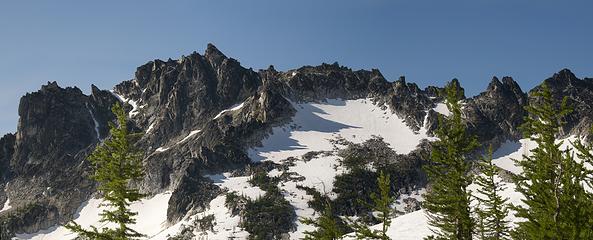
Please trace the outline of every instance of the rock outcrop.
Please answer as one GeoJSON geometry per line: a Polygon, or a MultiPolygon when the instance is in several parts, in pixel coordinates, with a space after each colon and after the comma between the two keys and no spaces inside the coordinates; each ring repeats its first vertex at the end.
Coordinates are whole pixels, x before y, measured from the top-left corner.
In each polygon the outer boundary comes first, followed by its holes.
{"type": "MultiPolygon", "coordinates": [[[[570,106],[573,110],[565,119],[566,123],[564,127],[564,135],[581,135],[590,136],[590,129],[593,122],[593,79],[589,78],[586,78],[582,80],[578,78],[568,69],[564,69],[542,82],[549,87],[553,96],[557,102],[561,102],[566,97],[568,106],[570,106]]],[[[537,101],[540,100],[533,96],[534,92],[540,89],[543,85],[539,85],[529,92],[529,101],[537,101]]]]}
{"type": "Polygon", "coordinates": [[[480,94],[465,101],[463,105],[463,110],[465,119],[468,123],[469,131],[477,136],[479,141],[488,145],[492,144],[496,148],[503,142],[507,140],[517,140],[522,137],[519,127],[523,122],[526,115],[525,107],[528,102],[527,96],[521,89],[517,83],[510,77],[503,77],[502,82],[496,77],[493,77],[485,92],[480,93],[480,94]]]}
{"type": "Polygon", "coordinates": [[[86,157],[98,142],[101,136],[107,136],[106,123],[111,120],[107,106],[116,101],[106,92],[94,88],[92,97],[84,95],[79,88],[61,88],[55,81],[43,86],[40,91],[28,94],[21,99],[19,107],[19,123],[16,135],[6,135],[1,142],[0,162],[3,166],[2,171],[3,198],[10,198],[11,209],[0,213],[0,222],[4,216],[14,220],[6,225],[16,232],[32,232],[68,221],[83,201],[87,200],[94,191],[95,184],[88,178],[89,171],[86,157]]]}

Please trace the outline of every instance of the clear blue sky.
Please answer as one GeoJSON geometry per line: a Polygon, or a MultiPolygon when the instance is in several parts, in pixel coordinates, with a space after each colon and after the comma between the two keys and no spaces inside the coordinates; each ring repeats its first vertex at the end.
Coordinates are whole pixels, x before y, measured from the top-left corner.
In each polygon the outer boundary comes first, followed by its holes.
{"type": "Polygon", "coordinates": [[[570,68],[580,77],[593,76],[593,1],[505,0],[434,1],[364,0],[357,1],[337,0],[333,1],[321,0],[290,1],[286,0],[252,1],[230,0],[204,1],[22,1],[0,1],[0,134],[16,131],[18,100],[23,94],[39,89],[40,85],[49,81],[58,81],[61,86],[78,86],[88,93],[92,83],[106,90],[121,81],[132,78],[136,67],[150,60],[173,58],[196,51],[202,52],[210,41],[228,55],[239,60],[243,66],[260,69],[272,64],[278,69],[283,70],[335,61],[354,69],[379,68],[386,78],[394,81],[401,75],[423,87],[430,85],[440,85],[453,78],[458,78],[471,95],[484,89],[493,75],[509,75],[514,77],[524,89],[528,89],[562,68],[570,68]]]}

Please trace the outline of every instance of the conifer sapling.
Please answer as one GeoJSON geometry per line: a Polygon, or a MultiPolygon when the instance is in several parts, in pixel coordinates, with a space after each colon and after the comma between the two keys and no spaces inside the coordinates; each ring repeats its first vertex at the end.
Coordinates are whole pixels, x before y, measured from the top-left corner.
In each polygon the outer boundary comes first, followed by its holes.
{"type": "Polygon", "coordinates": [[[139,180],[143,177],[142,154],[134,146],[134,140],[139,135],[128,132],[126,114],[119,102],[112,107],[112,111],[116,117],[117,125],[110,123],[110,131],[111,137],[96,147],[94,151],[88,158],[92,165],[94,170],[93,179],[99,183],[98,188],[99,193],[104,201],[101,205],[104,209],[100,214],[101,218],[100,222],[108,225],[100,229],[95,226],[91,226],[90,229],[85,229],[80,225],[73,221],[66,225],[66,228],[77,234],[84,239],[101,240],[123,240],[138,239],[144,235],[130,228],[136,222],[135,217],[137,213],[130,210],[130,204],[144,197],[138,190],[129,186],[131,181],[139,180]]]}

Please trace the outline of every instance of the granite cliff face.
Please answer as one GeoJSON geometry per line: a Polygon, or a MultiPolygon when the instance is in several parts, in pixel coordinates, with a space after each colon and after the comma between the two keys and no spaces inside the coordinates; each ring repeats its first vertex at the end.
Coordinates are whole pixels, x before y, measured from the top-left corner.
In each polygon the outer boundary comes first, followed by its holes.
{"type": "MultiPolygon", "coordinates": [[[[108,138],[108,123],[114,120],[109,108],[118,101],[123,103],[129,114],[129,127],[144,134],[137,144],[145,153],[145,180],[135,183],[144,193],[153,194],[172,191],[167,212],[169,222],[177,222],[190,210],[203,209],[221,190],[203,175],[241,169],[252,162],[247,153],[247,149],[259,145],[274,127],[289,122],[295,113],[294,103],[307,102],[322,102],[328,99],[351,99],[370,98],[375,104],[391,111],[404,120],[407,126],[416,131],[424,127],[430,132],[436,128],[439,114],[434,109],[442,100],[439,87],[420,88],[403,77],[393,82],[387,81],[378,70],[352,70],[335,63],[304,67],[284,72],[277,71],[272,67],[258,72],[242,67],[237,60],[228,57],[209,44],[204,54],[194,53],[176,60],[154,60],[137,68],[135,78],[117,85],[112,92],[92,87],[89,97],[77,88],[63,88],[54,82],[46,84],[37,92],[28,94],[21,99],[19,110],[20,119],[17,132],[0,138],[0,206],[9,199],[12,208],[0,213],[0,229],[6,237],[16,233],[30,233],[69,221],[80,204],[91,197],[96,187],[88,178],[90,170],[86,157],[102,139],[108,138]]],[[[463,100],[464,119],[482,143],[499,146],[503,141],[521,139],[519,128],[526,114],[523,107],[534,99],[522,90],[512,78],[506,76],[500,80],[494,77],[485,92],[463,100]]],[[[558,98],[566,95],[575,107],[575,112],[569,116],[566,134],[584,134],[592,120],[593,79],[581,80],[565,69],[544,81],[558,98]]],[[[452,80],[451,84],[459,84],[458,80],[452,80]]],[[[418,154],[409,157],[423,158],[418,154]]]]}
{"type": "MultiPolygon", "coordinates": [[[[567,117],[564,132],[565,135],[582,134],[588,135],[588,131],[593,121],[593,79],[589,78],[581,79],[577,78],[569,69],[564,69],[545,80],[542,84],[546,84],[550,89],[554,98],[560,103],[566,96],[568,105],[572,107],[573,111],[567,117]]],[[[532,96],[532,93],[540,88],[542,86],[538,86],[529,92],[530,93],[529,100],[532,101],[538,101],[538,99],[532,96]]]]}
{"type": "Polygon", "coordinates": [[[487,145],[491,144],[496,147],[506,140],[516,140],[521,138],[522,134],[519,128],[527,114],[523,107],[527,104],[527,96],[518,85],[511,77],[503,77],[501,82],[497,77],[493,77],[485,92],[480,93],[479,95],[466,100],[464,107],[464,112],[469,130],[478,137],[479,141],[487,145]]]}
{"type": "Polygon", "coordinates": [[[88,178],[88,164],[85,158],[102,137],[107,135],[107,122],[113,119],[105,109],[117,101],[107,92],[101,91],[93,87],[93,95],[85,96],[79,88],[61,88],[55,81],[43,86],[40,91],[26,95],[21,99],[19,107],[19,122],[16,135],[5,135],[0,142],[0,162],[2,166],[2,188],[0,192],[4,199],[10,198],[12,209],[1,213],[3,221],[11,230],[29,232],[49,227],[69,220],[82,202],[88,199],[93,190],[94,184],[88,178]]]}

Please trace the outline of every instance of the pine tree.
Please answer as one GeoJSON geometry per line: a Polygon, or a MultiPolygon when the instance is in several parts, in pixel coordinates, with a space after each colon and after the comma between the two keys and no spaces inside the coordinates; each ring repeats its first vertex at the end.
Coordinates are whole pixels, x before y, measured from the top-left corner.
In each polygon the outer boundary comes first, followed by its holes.
{"type": "Polygon", "coordinates": [[[110,224],[100,229],[92,225],[90,230],[85,229],[74,221],[69,223],[66,227],[71,231],[78,234],[84,239],[101,240],[124,240],[137,239],[144,236],[129,227],[136,222],[135,217],[137,213],[130,210],[130,204],[141,199],[144,195],[136,189],[129,187],[129,182],[141,179],[143,175],[142,162],[141,163],[142,156],[141,152],[137,151],[133,145],[133,139],[138,136],[128,132],[126,115],[121,105],[117,104],[113,106],[112,110],[117,119],[117,126],[111,123],[110,128],[111,138],[100,144],[88,158],[94,169],[93,179],[99,183],[98,188],[100,195],[106,201],[100,205],[105,208],[100,215],[102,223],[110,224]],[[112,224],[115,228],[110,228],[112,224]]]}
{"type": "Polygon", "coordinates": [[[485,240],[497,240],[510,239],[509,232],[509,222],[504,219],[509,213],[508,205],[507,204],[508,198],[503,198],[500,194],[505,188],[495,179],[498,169],[492,162],[492,147],[490,146],[488,151],[488,155],[479,162],[479,167],[482,175],[478,175],[476,178],[476,184],[480,187],[477,191],[481,196],[476,197],[479,203],[476,211],[478,216],[479,226],[478,225],[480,239],[485,240]]]}
{"type": "Polygon", "coordinates": [[[527,107],[529,114],[523,127],[524,135],[537,143],[537,147],[531,151],[531,155],[523,157],[522,161],[516,161],[516,164],[522,167],[523,173],[518,177],[516,190],[524,196],[524,206],[515,206],[516,216],[527,220],[519,223],[518,227],[514,233],[514,238],[519,239],[592,239],[591,230],[591,212],[590,208],[591,198],[584,188],[583,183],[586,179],[586,169],[582,163],[574,159],[570,148],[561,150],[562,141],[558,142],[556,140],[564,123],[564,117],[571,112],[566,98],[559,104],[555,102],[549,88],[544,84],[540,90],[533,95],[540,99],[539,104],[533,104],[527,107]]]}
{"type": "Polygon", "coordinates": [[[387,240],[392,239],[386,234],[391,224],[392,210],[390,206],[395,201],[395,197],[391,196],[390,192],[391,188],[390,176],[385,174],[381,171],[377,181],[379,188],[379,195],[372,193],[370,198],[373,200],[373,204],[374,205],[370,206],[373,211],[378,212],[378,217],[382,224],[382,228],[379,230],[371,230],[367,225],[359,223],[352,222],[351,226],[354,230],[356,234],[357,239],[374,239],[387,240]]]}
{"type": "Polygon", "coordinates": [[[324,210],[322,213],[317,219],[308,218],[304,218],[299,221],[304,224],[311,225],[317,228],[315,231],[305,231],[305,240],[337,240],[343,238],[344,233],[341,229],[335,216],[330,202],[326,202],[324,210]]]}
{"type": "Polygon", "coordinates": [[[470,201],[470,192],[466,189],[472,181],[471,177],[468,173],[471,166],[465,157],[479,146],[475,137],[468,134],[462,120],[460,101],[462,97],[462,91],[458,85],[450,83],[445,89],[447,106],[453,115],[446,118],[439,118],[439,126],[435,133],[439,140],[434,142],[431,157],[431,162],[424,166],[429,179],[431,188],[424,196],[423,208],[426,210],[429,223],[434,234],[430,239],[466,240],[472,238],[474,222],[471,216],[470,201]]]}
{"type": "Polygon", "coordinates": [[[475,225],[475,231],[477,234],[478,239],[482,240],[487,238],[487,235],[486,235],[488,231],[486,227],[485,220],[487,217],[486,213],[482,210],[480,201],[479,203],[478,201],[475,211],[474,211],[477,216],[476,221],[477,221],[475,225]]]}
{"type": "MultiPolygon", "coordinates": [[[[573,202],[572,221],[580,227],[575,230],[575,235],[580,236],[581,239],[589,239],[593,238],[593,210],[590,206],[593,201],[593,194],[589,192],[585,191],[585,189],[579,185],[573,184],[568,185],[573,186],[571,192],[578,197],[573,198],[578,201],[573,202]]],[[[577,152],[579,158],[583,161],[579,163],[575,163],[576,167],[571,168],[579,174],[571,181],[578,183],[585,183],[589,189],[593,189],[593,170],[585,169],[584,162],[590,166],[593,166],[593,145],[584,143],[580,138],[572,144],[577,152]]],[[[593,133],[593,125],[590,130],[590,134],[593,133]]]]}

